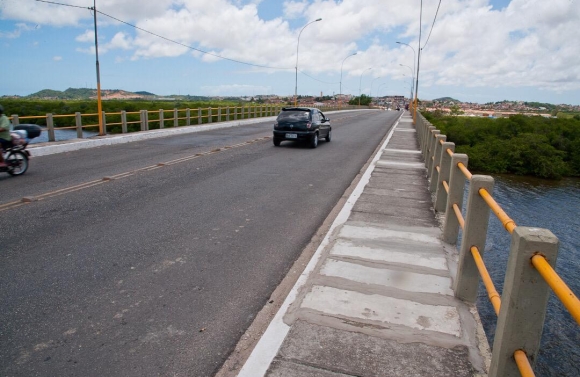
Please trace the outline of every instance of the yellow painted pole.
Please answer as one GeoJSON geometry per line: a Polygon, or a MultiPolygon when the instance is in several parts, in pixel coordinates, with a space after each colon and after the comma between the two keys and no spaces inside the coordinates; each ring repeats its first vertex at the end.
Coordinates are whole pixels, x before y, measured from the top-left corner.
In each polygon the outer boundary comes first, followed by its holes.
{"type": "Polygon", "coordinates": [[[579,325],[580,323],[580,301],[572,291],[553,269],[543,255],[537,254],[533,256],[531,261],[534,266],[564,305],[579,325]]]}
{"type": "Polygon", "coordinates": [[[105,135],[104,130],[103,124],[102,109],[101,95],[100,78],[100,71],[98,53],[98,47],[97,24],[97,19],[96,0],[94,0],[94,5],[93,9],[94,17],[95,42],[96,63],[97,85],[97,105],[99,125],[99,136],[105,135]]]}
{"type": "Polygon", "coordinates": [[[535,375],[532,368],[527,356],[523,350],[516,350],[514,353],[514,359],[522,377],[535,377],[535,375]]]}

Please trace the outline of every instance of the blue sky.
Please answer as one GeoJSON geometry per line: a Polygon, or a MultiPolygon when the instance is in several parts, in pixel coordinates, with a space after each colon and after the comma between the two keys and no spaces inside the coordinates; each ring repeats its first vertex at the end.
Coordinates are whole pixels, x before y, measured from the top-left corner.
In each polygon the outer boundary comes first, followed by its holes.
{"type": "MultiPolygon", "coordinates": [[[[161,95],[182,94],[220,96],[251,96],[261,94],[293,95],[295,88],[296,47],[301,29],[298,59],[298,94],[313,95],[351,94],[384,95],[410,95],[419,42],[419,18],[421,0],[398,1],[386,0],[211,0],[96,0],[98,15],[99,56],[102,88],[152,92],[161,95]],[[198,52],[183,45],[239,61],[233,62],[198,52]],[[106,15],[137,26],[142,30],[118,22],[106,15]],[[322,21],[303,26],[319,17],[322,21]]],[[[422,47],[419,75],[419,99],[431,99],[448,96],[461,100],[482,103],[507,99],[580,105],[580,43],[570,43],[571,36],[575,36],[580,19],[580,2],[573,0],[495,0],[423,0],[422,47]]],[[[32,0],[0,0],[0,44],[3,56],[3,76],[0,95],[27,95],[43,89],[96,88],[93,14],[88,8],[93,6],[93,0],[54,0],[67,6],[32,0]]]]}

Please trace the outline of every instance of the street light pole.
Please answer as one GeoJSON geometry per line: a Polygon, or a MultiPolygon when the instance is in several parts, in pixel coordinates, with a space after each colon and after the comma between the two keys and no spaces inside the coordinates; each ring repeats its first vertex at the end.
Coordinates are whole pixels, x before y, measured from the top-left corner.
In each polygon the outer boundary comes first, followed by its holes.
{"type": "Polygon", "coordinates": [[[423,1],[421,0],[420,5],[420,16],[419,29],[419,33],[418,50],[419,48],[417,59],[417,67],[415,79],[415,88],[414,86],[415,92],[415,98],[413,118],[413,124],[416,124],[416,116],[418,104],[418,84],[420,64],[421,44],[422,19],[422,3],[423,1]]]}
{"type": "Polygon", "coordinates": [[[303,30],[309,25],[315,22],[321,21],[323,19],[319,18],[315,20],[310,22],[303,27],[300,32],[298,37],[297,48],[297,52],[295,70],[295,104],[293,105],[297,106],[297,80],[298,74],[297,76],[298,68],[297,70],[298,64],[298,60],[299,44],[300,36],[303,30]]]}
{"type": "Polygon", "coordinates": [[[339,109],[341,108],[342,98],[342,78],[343,66],[346,59],[357,54],[356,52],[344,58],[341,65],[341,72],[340,81],[339,100],[339,109]]]}
{"type": "Polygon", "coordinates": [[[411,88],[410,99],[412,102],[413,94],[414,76],[414,70],[410,67],[406,65],[400,64],[398,65],[406,67],[410,69],[412,73],[411,82],[411,88]]]}
{"type": "Polygon", "coordinates": [[[395,42],[398,44],[405,45],[409,47],[413,50],[414,55],[413,64],[414,62],[413,71],[413,84],[411,90],[411,99],[410,97],[411,103],[413,100],[413,94],[415,90],[414,82],[415,74],[415,67],[416,53],[414,48],[408,44],[401,42],[395,42]]]}
{"type": "Polygon", "coordinates": [[[369,97],[371,97],[371,104],[372,102],[372,87],[374,83],[374,81],[382,77],[376,77],[376,79],[375,77],[371,83],[371,87],[370,90],[369,97]]]}
{"type": "Polygon", "coordinates": [[[365,71],[367,70],[371,70],[373,68],[371,67],[368,68],[362,72],[360,77],[359,84],[359,107],[361,104],[361,91],[362,77],[365,71]]]}

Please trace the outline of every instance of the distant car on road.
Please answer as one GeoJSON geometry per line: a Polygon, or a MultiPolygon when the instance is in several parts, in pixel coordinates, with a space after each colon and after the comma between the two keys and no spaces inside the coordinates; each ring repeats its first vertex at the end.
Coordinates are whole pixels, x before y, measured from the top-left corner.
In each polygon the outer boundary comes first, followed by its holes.
{"type": "Polygon", "coordinates": [[[330,120],[319,110],[315,108],[297,107],[291,107],[289,108],[283,108],[277,118],[273,132],[273,142],[275,146],[279,146],[281,142],[286,140],[293,141],[306,141],[313,148],[317,147],[320,139],[324,138],[327,142],[331,142],[331,136],[332,130],[330,120]]]}

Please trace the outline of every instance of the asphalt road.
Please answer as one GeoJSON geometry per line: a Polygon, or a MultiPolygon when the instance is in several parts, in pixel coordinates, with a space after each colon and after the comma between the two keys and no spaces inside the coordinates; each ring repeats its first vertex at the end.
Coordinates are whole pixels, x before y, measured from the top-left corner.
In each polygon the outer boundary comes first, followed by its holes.
{"type": "Polygon", "coordinates": [[[372,111],[331,115],[334,139],[314,149],[287,141],[274,148],[271,138],[271,122],[33,158],[28,173],[18,178],[0,175],[0,341],[0,376],[213,376],[292,265],[401,113],[397,112],[372,111]],[[41,199],[25,204],[14,204],[22,197],[41,199]]]}

